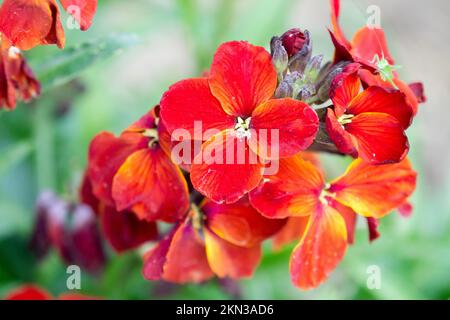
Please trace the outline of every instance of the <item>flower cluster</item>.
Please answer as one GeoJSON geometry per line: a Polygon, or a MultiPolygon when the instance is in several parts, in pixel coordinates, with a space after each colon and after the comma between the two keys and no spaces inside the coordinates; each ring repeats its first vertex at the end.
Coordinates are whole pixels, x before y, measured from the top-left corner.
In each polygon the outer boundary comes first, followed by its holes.
{"type": "Polygon", "coordinates": [[[396,209],[406,214],[412,209],[408,201],[416,186],[416,174],[407,158],[409,143],[405,132],[417,114],[418,104],[425,101],[422,84],[407,85],[399,78],[382,29],[365,27],[359,30],[352,41],[347,41],[339,24],[339,1],[333,0],[331,39],[336,48],[333,62],[323,63],[323,55],[312,56],[312,37],[307,30],[292,29],[270,41],[271,52],[243,41],[226,42],[217,49],[211,67],[202,77],[183,80],[172,85],[163,95],[159,104],[118,136],[103,131],[93,139],[89,148],[88,165],[82,191],[82,200],[97,212],[109,242],[118,251],[134,248],[149,240],[159,240],[144,256],[143,277],[152,280],[161,279],[175,283],[202,282],[214,276],[236,279],[253,275],[261,258],[261,243],[271,237],[276,248],[297,240],[289,262],[292,282],[300,288],[311,289],[322,283],[343,258],[348,244],[353,242],[357,214],[367,219],[371,241],[378,237],[378,220],[396,209]],[[321,151],[354,157],[344,174],[327,183],[316,153],[321,151]],[[169,223],[171,228],[160,228],[160,239],[156,228],[159,222],[169,223]]]}
{"type": "MultiPolygon", "coordinates": [[[[27,102],[40,94],[41,87],[39,82],[28,65],[22,51],[30,50],[39,45],[50,45],[55,44],[62,49],[65,44],[65,35],[60,16],[58,5],[55,0],[4,0],[0,8],[0,109],[5,108],[11,110],[15,108],[18,99],[27,102]]],[[[90,26],[97,8],[97,0],[60,0],[62,7],[79,23],[81,30],[87,30],[90,26]]]]}

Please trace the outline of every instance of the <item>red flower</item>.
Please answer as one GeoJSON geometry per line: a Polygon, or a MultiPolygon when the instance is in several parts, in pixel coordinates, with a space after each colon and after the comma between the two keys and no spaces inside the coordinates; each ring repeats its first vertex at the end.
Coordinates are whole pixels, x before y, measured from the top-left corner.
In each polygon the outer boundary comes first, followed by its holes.
{"type": "Polygon", "coordinates": [[[284,220],[270,220],[263,217],[254,209],[250,205],[245,198],[233,204],[217,204],[208,200],[203,203],[199,209],[193,208],[186,219],[175,226],[169,234],[155,247],[145,255],[143,272],[146,279],[153,280],[163,279],[167,281],[178,283],[195,282],[202,282],[210,278],[215,274],[219,277],[227,277],[235,279],[251,276],[259,263],[261,255],[261,242],[271,236],[281,228],[285,222],[284,220]]]}
{"type": "Polygon", "coordinates": [[[80,200],[84,203],[90,206],[97,213],[103,233],[105,237],[114,250],[120,253],[129,250],[136,248],[146,242],[158,239],[158,231],[156,223],[139,219],[134,212],[128,211],[124,211],[118,212],[113,206],[109,206],[97,199],[93,193],[91,184],[87,175],[85,175],[80,192],[80,200]]]}
{"type": "Polygon", "coordinates": [[[289,58],[293,56],[300,51],[303,47],[306,41],[306,37],[304,33],[299,29],[298,28],[294,28],[285,32],[280,38],[281,42],[287,53],[289,58]]]}
{"type": "Polygon", "coordinates": [[[137,122],[126,130],[118,137],[106,132],[98,134],[91,143],[89,153],[88,175],[92,184],[93,194],[108,206],[112,206],[118,211],[133,211],[141,219],[152,221],[159,219],[169,222],[174,222],[183,217],[189,208],[189,196],[186,181],[180,169],[171,161],[169,150],[170,143],[165,132],[165,127],[156,119],[154,111],[151,111],[137,122]]]}
{"type": "Polygon", "coordinates": [[[2,49],[0,55],[0,110],[4,107],[10,110],[15,108],[17,99],[27,102],[40,94],[40,84],[32,72],[21,52],[17,48],[11,47],[2,49]]]}
{"type": "Polygon", "coordinates": [[[334,104],[334,110],[328,109],[326,120],[326,128],[331,139],[340,151],[346,154],[361,158],[373,164],[381,164],[399,162],[405,157],[409,149],[409,144],[405,132],[412,120],[413,114],[411,107],[407,102],[404,94],[398,91],[394,92],[389,92],[380,87],[372,86],[360,92],[361,84],[357,71],[348,74],[345,72],[337,76],[333,81],[330,96],[334,104]]]}
{"type": "Polygon", "coordinates": [[[189,132],[190,139],[204,141],[200,153],[195,158],[191,170],[191,179],[195,188],[215,202],[233,203],[257,186],[262,177],[263,160],[291,156],[306,148],[312,143],[318,128],[318,118],[314,110],[304,103],[289,98],[283,99],[271,99],[277,86],[277,76],[269,54],[263,48],[254,46],[246,42],[228,42],[218,48],[208,77],[181,81],[170,87],[161,100],[161,118],[174,138],[177,129],[189,132]],[[209,154],[220,161],[205,161],[209,154]],[[198,129],[194,126],[196,121],[201,122],[202,128],[198,129]],[[278,141],[272,142],[275,134],[279,135],[278,141]]]}
{"type": "Polygon", "coordinates": [[[339,24],[340,0],[330,0],[331,8],[331,16],[333,32],[329,31],[336,49],[335,54],[335,62],[346,60],[360,63],[367,68],[361,70],[360,75],[365,84],[370,85],[376,85],[390,89],[398,89],[406,95],[408,101],[415,115],[417,113],[418,103],[425,102],[425,97],[423,93],[423,85],[420,83],[414,83],[412,88],[398,78],[394,61],[388,49],[386,38],[383,30],[379,27],[370,27],[366,26],[358,30],[351,41],[347,40],[339,24]]]}
{"type": "Polygon", "coordinates": [[[372,166],[358,159],[351,164],[344,175],[334,180],[329,184],[325,183],[322,173],[311,163],[302,159],[298,155],[291,158],[280,160],[280,168],[278,174],[266,177],[258,187],[250,193],[250,203],[267,218],[278,218],[295,217],[297,230],[304,230],[301,240],[292,253],[290,264],[291,277],[294,284],[303,289],[314,288],[324,281],[344,256],[348,242],[352,242],[355,222],[355,212],[366,217],[381,218],[405,202],[415,189],[416,174],[412,169],[408,160],[404,160],[400,163],[382,166],[372,166]]]}
{"type": "MultiPolygon", "coordinates": [[[[13,290],[6,295],[5,300],[35,300],[33,301],[42,300],[54,300],[53,296],[45,290],[37,286],[33,285],[24,285],[13,290]]],[[[70,293],[64,293],[59,296],[58,300],[96,300],[100,298],[86,296],[86,295],[70,293]]]]}
{"type": "MultiPolygon", "coordinates": [[[[17,47],[22,50],[28,50],[38,45],[57,44],[59,48],[63,48],[65,44],[65,39],[64,30],[60,18],[60,14],[58,6],[55,0],[4,0],[0,10],[0,31],[4,36],[4,40],[8,40],[11,45],[17,47]]],[[[97,0],[60,0],[63,6],[80,24],[82,30],[85,30],[90,26],[97,7],[97,0]]]]}

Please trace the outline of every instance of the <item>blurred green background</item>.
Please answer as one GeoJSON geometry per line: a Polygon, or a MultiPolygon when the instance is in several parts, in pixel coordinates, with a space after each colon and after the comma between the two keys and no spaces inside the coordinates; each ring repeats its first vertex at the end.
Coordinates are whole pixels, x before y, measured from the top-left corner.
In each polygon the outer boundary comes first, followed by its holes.
{"type": "MultiPolygon", "coordinates": [[[[323,53],[328,59],[332,57],[333,50],[326,27],[330,27],[328,1],[302,0],[133,0],[110,0],[101,2],[92,28],[86,33],[65,29],[69,47],[77,47],[76,51],[60,51],[55,47],[38,48],[26,53],[34,70],[44,78],[45,93],[34,103],[21,105],[13,112],[0,111],[0,296],[22,283],[37,283],[54,294],[66,292],[66,269],[54,252],[38,265],[28,250],[27,243],[34,219],[34,204],[39,191],[52,189],[69,198],[74,197],[86,162],[87,147],[92,137],[101,130],[119,132],[156,104],[169,85],[178,80],[198,75],[207,68],[218,45],[225,40],[245,40],[267,47],[271,37],[293,27],[307,29],[312,33],[315,54],[323,53]],[[63,74],[52,69],[52,63],[64,62],[66,56],[76,62],[74,71],[67,66],[63,74]]],[[[450,45],[443,34],[449,26],[447,15],[450,10],[450,2],[443,0],[430,2],[424,7],[421,1],[357,0],[342,0],[342,23],[348,36],[365,23],[367,6],[375,4],[381,7],[381,21],[397,64],[402,65],[401,74],[406,81],[424,81],[428,102],[421,106],[414,124],[408,133],[412,147],[410,156],[419,175],[418,188],[412,200],[415,209],[411,218],[405,219],[394,213],[381,221],[381,238],[369,245],[365,223],[360,219],[355,246],[350,247],[344,260],[326,283],[316,290],[304,292],[294,288],[290,282],[288,264],[291,247],[279,252],[272,252],[269,243],[265,247],[266,254],[254,278],[238,282],[241,298],[253,299],[450,299],[450,150],[448,146],[450,105],[448,82],[450,45]],[[367,289],[367,268],[373,264],[381,269],[381,290],[367,289]]],[[[110,252],[110,261],[103,275],[95,278],[83,273],[81,293],[115,299],[164,299],[173,298],[204,299],[232,297],[229,283],[224,285],[215,280],[203,285],[175,286],[145,281],[141,275],[141,260],[137,251],[118,256],[110,252]]],[[[326,155],[323,160],[330,177],[340,174],[349,161],[326,155]]]]}

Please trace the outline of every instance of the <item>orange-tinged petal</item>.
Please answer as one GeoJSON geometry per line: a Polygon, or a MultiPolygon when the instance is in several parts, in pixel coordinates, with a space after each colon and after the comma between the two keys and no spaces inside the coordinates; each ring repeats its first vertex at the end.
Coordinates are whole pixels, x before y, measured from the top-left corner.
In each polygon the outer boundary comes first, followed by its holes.
{"type": "Polygon", "coordinates": [[[207,228],[204,228],[204,232],[206,251],[208,261],[211,268],[218,277],[228,277],[234,279],[239,279],[245,277],[251,277],[253,273],[260,261],[261,257],[261,249],[260,245],[249,248],[240,247],[230,243],[222,239],[207,228]]]}
{"type": "Polygon", "coordinates": [[[116,211],[114,207],[107,206],[103,208],[101,215],[101,223],[103,232],[108,241],[117,252],[123,252],[127,250],[133,249],[148,241],[156,240],[158,236],[158,230],[155,222],[150,222],[143,220],[139,220],[137,216],[132,212],[126,211],[120,212],[116,211]]]}
{"type": "Polygon", "coordinates": [[[119,211],[130,209],[136,213],[140,218],[150,221],[161,219],[168,222],[172,222],[182,217],[187,213],[189,206],[189,197],[186,181],[179,168],[174,164],[171,161],[160,147],[156,146],[140,150],[134,153],[126,159],[114,177],[112,189],[112,193],[116,206],[119,211]]]}
{"type": "Polygon", "coordinates": [[[273,96],[277,83],[277,75],[270,55],[264,48],[252,45],[247,42],[241,41],[234,41],[222,44],[217,50],[210,70],[209,81],[212,93],[220,102],[223,108],[228,114],[245,118],[250,116],[255,108],[259,105],[265,102],[273,96]]]}
{"type": "Polygon", "coordinates": [[[329,205],[339,212],[344,219],[346,225],[347,235],[347,241],[349,244],[353,244],[355,235],[357,219],[357,214],[350,208],[345,206],[337,201],[332,199],[328,199],[328,201],[329,205]]]}
{"type": "Polygon", "coordinates": [[[254,247],[280,230],[285,224],[286,220],[268,219],[264,217],[251,206],[247,199],[243,199],[233,204],[217,204],[211,201],[208,201],[202,205],[202,210],[205,215],[205,224],[209,229],[221,238],[237,246],[244,247],[254,247]]]}
{"type": "Polygon", "coordinates": [[[85,31],[90,27],[95,14],[97,9],[98,1],[96,0],[60,0],[61,4],[68,13],[71,14],[80,25],[81,30],[85,31]]]}
{"type": "Polygon", "coordinates": [[[358,95],[355,99],[353,99],[347,109],[347,113],[356,115],[367,112],[375,112],[388,114],[397,119],[404,129],[408,128],[412,121],[413,115],[413,111],[404,94],[400,91],[390,92],[380,87],[375,86],[371,86],[358,95]]]}
{"type": "Polygon", "coordinates": [[[208,80],[204,78],[190,79],[180,81],[171,86],[168,91],[164,93],[160,105],[160,115],[168,131],[174,135],[174,139],[179,139],[175,131],[185,130],[190,134],[190,139],[201,140],[207,140],[210,136],[217,133],[222,130],[233,128],[235,124],[235,119],[224,111],[218,100],[212,94],[209,85],[208,80]]]}
{"type": "Polygon", "coordinates": [[[59,48],[64,48],[65,40],[64,31],[60,19],[59,8],[54,0],[4,0],[0,10],[0,30],[9,41],[11,45],[23,50],[28,50],[38,45],[53,44],[57,44],[59,48]]]}
{"type": "MultiPolygon", "coordinates": [[[[361,82],[358,76],[358,72],[353,72],[349,73],[345,72],[338,75],[333,80],[330,92],[330,97],[333,101],[335,112],[338,117],[345,113],[351,101],[357,96],[360,91],[361,87],[361,82]]],[[[351,68],[354,69],[353,65],[357,65],[352,63],[351,68]]]]}
{"type": "Polygon", "coordinates": [[[206,256],[205,246],[189,221],[187,220],[181,224],[145,256],[144,268],[143,272],[146,279],[153,280],[163,279],[170,282],[179,283],[197,283],[205,281],[209,279],[214,275],[209,265],[206,256]]]}
{"type": "Polygon", "coordinates": [[[326,204],[320,204],[317,209],[316,213],[311,217],[308,228],[301,241],[296,247],[291,255],[290,266],[291,279],[296,286],[303,289],[311,289],[316,287],[328,278],[329,274],[333,271],[345,255],[347,244],[347,235],[345,221],[338,211],[326,204]]]}
{"type": "Polygon", "coordinates": [[[365,26],[356,32],[351,42],[352,47],[351,51],[352,55],[365,62],[366,64],[373,65],[372,62],[376,54],[381,59],[383,56],[391,65],[395,64],[393,59],[389,52],[386,39],[384,32],[381,28],[369,27],[365,26]]]}
{"type": "Polygon", "coordinates": [[[249,194],[249,198],[252,205],[265,216],[269,218],[284,218],[292,216],[307,216],[314,212],[320,195],[325,185],[322,173],[311,163],[302,159],[299,155],[293,157],[280,160],[278,173],[274,175],[266,176],[261,184],[249,194]]]}
{"type": "Polygon", "coordinates": [[[272,99],[258,106],[254,111],[251,118],[251,128],[253,129],[249,144],[253,151],[263,158],[270,159],[275,159],[292,156],[309,147],[312,143],[317,133],[319,125],[319,120],[315,111],[308,105],[302,102],[288,98],[283,99],[272,99]]]}
{"type": "Polygon", "coordinates": [[[282,229],[278,233],[274,235],[273,240],[273,248],[276,250],[280,250],[283,246],[294,242],[295,241],[299,241],[302,237],[308,225],[309,220],[309,216],[302,217],[289,217],[286,223],[282,229]]]}
{"type": "Polygon", "coordinates": [[[401,124],[392,116],[385,113],[366,112],[358,115],[352,118],[351,122],[345,126],[345,130],[353,136],[356,141],[359,156],[372,164],[380,164],[395,163],[401,161],[407,154],[409,150],[409,144],[408,139],[401,124]]]}
{"type": "Polygon", "coordinates": [[[329,191],[334,194],[336,200],[351,208],[357,213],[367,217],[380,218],[387,214],[404,203],[415,190],[416,182],[416,173],[412,168],[410,162],[406,159],[399,163],[378,166],[374,166],[358,158],[350,165],[345,174],[335,180],[331,184],[329,191]]]}
{"type": "Polygon", "coordinates": [[[112,197],[112,184],[114,176],[122,165],[123,163],[132,153],[141,148],[138,135],[129,136],[125,139],[118,138],[108,132],[100,132],[92,141],[89,148],[88,176],[92,185],[92,190],[94,195],[109,205],[114,205],[114,201],[112,197]],[[137,136],[137,140],[131,139],[137,136]]]}
{"type": "Polygon", "coordinates": [[[260,162],[256,154],[251,151],[245,139],[238,138],[234,130],[226,130],[212,137],[202,145],[202,152],[194,158],[194,163],[191,168],[191,180],[194,187],[208,198],[218,203],[233,203],[237,201],[258,185],[262,178],[264,166],[260,162]]]}

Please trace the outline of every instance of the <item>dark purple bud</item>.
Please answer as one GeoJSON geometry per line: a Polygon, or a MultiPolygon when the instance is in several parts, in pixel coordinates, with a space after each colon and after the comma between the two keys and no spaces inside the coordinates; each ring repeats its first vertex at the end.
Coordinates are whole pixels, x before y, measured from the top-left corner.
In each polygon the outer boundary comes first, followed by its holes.
{"type": "Polygon", "coordinates": [[[290,71],[296,71],[300,73],[304,72],[305,68],[309,61],[311,57],[312,53],[312,43],[309,32],[306,29],[304,32],[305,40],[300,50],[295,53],[291,58],[290,56],[289,67],[290,71]]]}
{"type": "Polygon", "coordinates": [[[297,54],[303,47],[304,46],[307,39],[305,35],[301,30],[297,28],[293,28],[285,32],[280,38],[281,42],[287,53],[289,58],[290,58],[297,54]]]}

